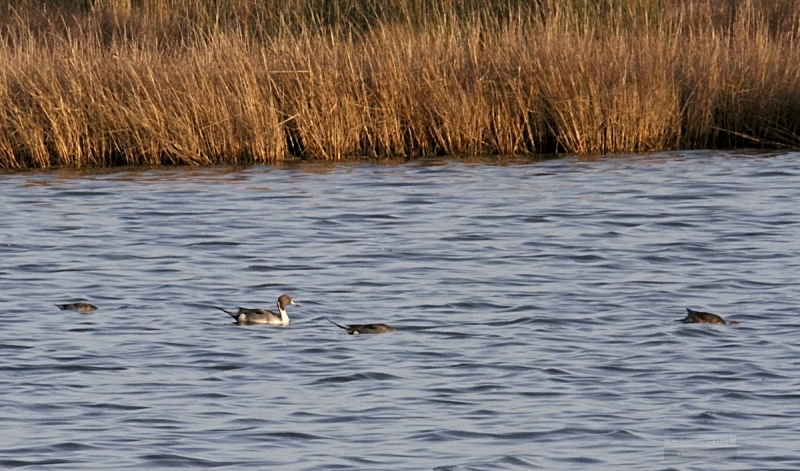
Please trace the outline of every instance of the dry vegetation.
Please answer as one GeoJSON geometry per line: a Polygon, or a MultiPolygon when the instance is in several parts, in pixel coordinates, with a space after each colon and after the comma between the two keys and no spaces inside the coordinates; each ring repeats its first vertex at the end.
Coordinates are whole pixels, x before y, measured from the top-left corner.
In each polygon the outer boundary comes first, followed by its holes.
{"type": "Polygon", "coordinates": [[[445,154],[598,153],[737,146],[797,146],[800,142],[800,2],[793,0],[200,0],[12,0],[0,9],[0,168],[28,167],[271,162],[287,158],[338,159],[349,157],[445,154]]]}

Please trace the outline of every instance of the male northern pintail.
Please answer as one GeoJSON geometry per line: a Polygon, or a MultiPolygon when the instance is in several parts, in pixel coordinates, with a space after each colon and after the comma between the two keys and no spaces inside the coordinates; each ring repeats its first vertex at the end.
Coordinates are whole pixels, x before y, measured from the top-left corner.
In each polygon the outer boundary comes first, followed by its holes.
{"type": "Polygon", "coordinates": [[[288,325],[290,321],[285,309],[288,304],[297,305],[288,295],[284,294],[278,298],[277,305],[279,313],[275,313],[271,311],[263,309],[252,309],[239,307],[235,313],[216,306],[212,306],[232,316],[239,325],[255,324],[288,325]]]}
{"type": "Polygon", "coordinates": [[[720,324],[729,324],[734,325],[740,323],[737,321],[732,321],[728,323],[720,316],[712,313],[698,311],[687,308],[687,316],[683,319],[677,320],[686,323],[697,323],[720,324]]]}
{"type": "Polygon", "coordinates": [[[396,329],[386,324],[354,324],[343,326],[331,320],[326,318],[330,322],[340,328],[346,330],[350,334],[377,334],[395,332],[396,329]]]}
{"type": "Polygon", "coordinates": [[[93,311],[97,309],[97,307],[91,304],[84,302],[75,302],[77,303],[61,304],[54,304],[61,310],[67,310],[79,312],[89,312],[93,311]]]}

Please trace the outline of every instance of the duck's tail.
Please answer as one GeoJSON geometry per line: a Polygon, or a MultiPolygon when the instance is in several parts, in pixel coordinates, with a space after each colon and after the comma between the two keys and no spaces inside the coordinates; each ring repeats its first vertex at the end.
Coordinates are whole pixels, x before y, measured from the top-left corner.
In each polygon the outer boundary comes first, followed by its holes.
{"type": "Polygon", "coordinates": [[[213,307],[224,312],[229,315],[235,319],[238,317],[238,313],[229,311],[223,308],[216,306],[210,306],[213,307]]]}
{"type": "Polygon", "coordinates": [[[697,314],[703,314],[699,311],[694,310],[689,308],[685,308],[687,312],[687,314],[685,318],[677,320],[683,323],[698,323],[698,321],[697,314]]]}
{"type": "Polygon", "coordinates": [[[338,327],[344,330],[349,331],[349,329],[348,328],[337,323],[333,321],[328,318],[324,318],[327,320],[338,327]]]}

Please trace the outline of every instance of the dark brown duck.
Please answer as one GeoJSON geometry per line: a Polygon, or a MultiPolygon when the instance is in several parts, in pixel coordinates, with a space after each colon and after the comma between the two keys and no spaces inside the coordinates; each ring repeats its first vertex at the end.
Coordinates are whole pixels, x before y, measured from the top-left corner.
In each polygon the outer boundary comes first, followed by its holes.
{"type": "Polygon", "coordinates": [[[352,335],[361,334],[377,334],[395,332],[396,329],[386,324],[353,324],[345,326],[339,324],[331,320],[326,318],[330,322],[352,335]]]}
{"type": "Polygon", "coordinates": [[[67,310],[84,313],[93,311],[97,309],[97,307],[91,304],[84,302],[75,302],[77,303],[61,304],[54,304],[61,310],[67,310]]]}
{"type": "Polygon", "coordinates": [[[718,324],[723,324],[721,325],[729,324],[734,325],[740,323],[737,321],[732,321],[728,323],[720,316],[712,313],[698,311],[687,308],[687,316],[683,319],[677,320],[684,323],[695,323],[718,324]]]}

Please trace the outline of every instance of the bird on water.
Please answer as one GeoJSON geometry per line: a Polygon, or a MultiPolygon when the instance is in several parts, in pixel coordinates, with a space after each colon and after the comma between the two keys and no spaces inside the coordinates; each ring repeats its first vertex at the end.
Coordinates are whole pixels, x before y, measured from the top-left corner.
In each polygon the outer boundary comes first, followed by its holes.
{"type": "Polygon", "coordinates": [[[330,322],[340,328],[347,331],[350,335],[363,334],[377,334],[395,332],[395,328],[386,324],[353,324],[345,326],[339,324],[331,320],[326,318],[330,322]]]}
{"type": "Polygon", "coordinates": [[[695,323],[718,324],[724,325],[727,324],[734,325],[740,323],[737,321],[726,322],[723,318],[718,315],[711,313],[698,311],[687,308],[687,316],[683,319],[677,320],[684,323],[695,323]]]}
{"type": "Polygon", "coordinates": [[[277,303],[278,313],[263,309],[252,309],[239,307],[237,311],[230,311],[216,306],[212,306],[226,313],[235,319],[236,322],[240,325],[265,324],[286,326],[290,321],[288,315],[285,309],[288,304],[297,305],[289,295],[284,294],[279,297],[277,303]]]}
{"type": "Polygon", "coordinates": [[[97,309],[97,307],[91,304],[84,302],[75,302],[77,303],[61,304],[54,304],[61,310],[67,310],[84,313],[93,311],[97,309]]]}

